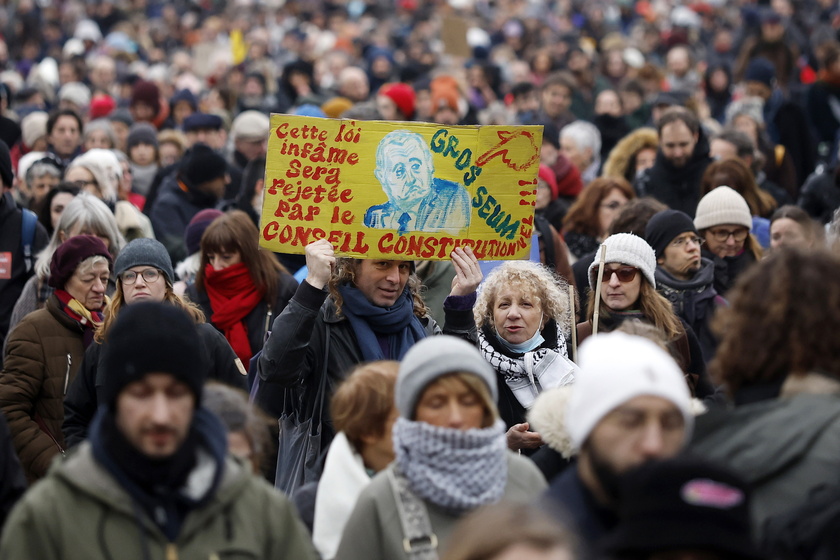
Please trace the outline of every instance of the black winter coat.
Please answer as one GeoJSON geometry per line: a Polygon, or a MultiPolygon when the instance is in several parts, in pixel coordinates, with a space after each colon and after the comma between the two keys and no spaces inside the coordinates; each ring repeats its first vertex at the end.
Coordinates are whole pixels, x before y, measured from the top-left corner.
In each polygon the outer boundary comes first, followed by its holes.
{"type": "MultiPolygon", "coordinates": [[[[103,358],[102,345],[93,343],[88,347],[78,373],[70,385],[64,400],[65,417],[62,428],[68,448],[80,443],[87,438],[89,425],[95,414],[99,404],[103,403],[103,390],[104,378],[107,374],[101,364],[103,358]]],[[[204,348],[203,355],[207,356],[209,368],[207,372],[207,377],[234,387],[245,390],[246,386],[246,370],[237,365],[237,357],[223,335],[208,323],[197,324],[197,329],[204,348]]]]}
{"type": "Polygon", "coordinates": [[[700,198],[700,188],[702,176],[712,160],[709,156],[709,143],[701,128],[699,136],[690,160],[681,168],[675,168],[664,155],[661,149],[658,149],[654,166],[644,171],[637,180],[635,185],[636,193],[639,197],[652,196],[672,209],[681,211],[693,218],[700,198]]]}
{"type": "MultiPolygon", "coordinates": [[[[284,390],[294,390],[294,397],[300,404],[300,418],[312,417],[317,403],[321,376],[326,374],[324,402],[328,404],[336,386],[357,365],[365,361],[354,331],[346,317],[337,315],[335,304],[326,291],[317,289],[304,280],[300,285],[287,306],[274,322],[271,335],[266,342],[258,362],[259,384],[254,401],[273,418],[278,418],[283,414],[284,390]]],[[[336,434],[328,412],[324,410],[321,449],[326,449],[336,434]]],[[[420,319],[428,335],[440,334],[441,330],[435,321],[428,316],[420,319]]]]}

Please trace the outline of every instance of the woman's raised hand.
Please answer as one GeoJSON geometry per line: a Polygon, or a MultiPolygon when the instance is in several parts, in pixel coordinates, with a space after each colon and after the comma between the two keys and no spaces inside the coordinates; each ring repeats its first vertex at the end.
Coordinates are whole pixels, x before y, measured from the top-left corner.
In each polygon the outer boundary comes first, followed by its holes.
{"type": "Polygon", "coordinates": [[[450,295],[455,296],[462,296],[474,293],[481,282],[483,277],[478,261],[470,247],[463,248],[459,247],[454,250],[451,254],[451,259],[457,275],[453,278],[450,295]]]}

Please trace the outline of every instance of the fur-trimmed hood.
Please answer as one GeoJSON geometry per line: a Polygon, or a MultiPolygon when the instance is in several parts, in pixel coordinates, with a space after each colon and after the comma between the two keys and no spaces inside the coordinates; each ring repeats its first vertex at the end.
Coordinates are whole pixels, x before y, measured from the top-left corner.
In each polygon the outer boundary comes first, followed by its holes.
{"type": "MultiPolygon", "coordinates": [[[[658,135],[656,129],[645,127],[636,130],[627,135],[619,141],[610,153],[604,165],[603,169],[602,176],[607,177],[621,177],[627,179],[627,175],[628,167],[633,157],[642,149],[647,148],[658,149],[658,135]]],[[[632,182],[635,173],[631,173],[629,180],[632,182]]]]}
{"type": "MultiPolygon", "coordinates": [[[[564,459],[569,459],[577,453],[566,428],[566,412],[571,394],[574,389],[574,384],[544,390],[537,398],[529,412],[527,417],[531,430],[538,432],[549,447],[562,455],[564,459]]],[[[695,416],[699,416],[707,412],[707,407],[699,400],[694,397],[691,401],[691,411],[695,416]]]]}
{"type": "Polygon", "coordinates": [[[543,391],[537,398],[528,414],[528,419],[531,429],[539,433],[549,447],[567,459],[571,458],[574,453],[574,448],[565,426],[566,422],[565,417],[567,408],[573,385],[566,385],[543,391]]]}

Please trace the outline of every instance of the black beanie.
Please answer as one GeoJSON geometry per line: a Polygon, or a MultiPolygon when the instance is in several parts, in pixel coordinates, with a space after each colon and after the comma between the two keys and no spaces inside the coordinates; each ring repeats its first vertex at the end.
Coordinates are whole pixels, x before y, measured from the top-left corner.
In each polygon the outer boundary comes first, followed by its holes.
{"type": "Polygon", "coordinates": [[[104,355],[103,365],[106,372],[103,385],[103,404],[114,410],[118,396],[127,385],[142,378],[148,373],[156,372],[169,374],[187,385],[196,397],[196,408],[200,403],[207,370],[203,355],[202,346],[195,323],[185,311],[171,304],[144,302],[129,305],[122,308],[113,326],[107,334],[103,349],[104,355]]]}
{"type": "Polygon", "coordinates": [[[178,177],[192,188],[202,184],[224,176],[227,172],[227,165],[225,159],[214,150],[205,144],[198,143],[194,145],[184,156],[178,172],[178,177]]]}
{"type": "Polygon", "coordinates": [[[648,223],[645,230],[645,238],[648,243],[654,250],[657,258],[663,257],[665,248],[678,236],[686,232],[692,232],[699,235],[692,219],[686,214],[680,211],[668,209],[655,214],[648,223]]]}

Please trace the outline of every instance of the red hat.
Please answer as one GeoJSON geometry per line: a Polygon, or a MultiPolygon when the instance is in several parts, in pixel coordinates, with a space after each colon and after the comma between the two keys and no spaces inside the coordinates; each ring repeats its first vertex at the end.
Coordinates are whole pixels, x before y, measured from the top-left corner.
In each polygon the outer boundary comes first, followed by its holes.
{"type": "Polygon", "coordinates": [[[549,186],[551,190],[552,196],[552,201],[558,197],[558,190],[556,178],[554,171],[546,164],[540,164],[538,174],[539,178],[544,180],[549,186]]]}
{"type": "Polygon", "coordinates": [[[558,196],[561,195],[568,197],[577,197],[583,189],[584,185],[579,171],[575,165],[564,156],[558,153],[557,161],[553,167],[554,172],[557,178],[558,196]]]}
{"type": "Polygon", "coordinates": [[[89,112],[91,120],[109,116],[116,108],[116,102],[112,97],[106,94],[96,94],[90,102],[89,112]]]}
{"type": "Polygon", "coordinates": [[[415,111],[415,93],[412,87],[406,84],[396,82],[385,84],[380,88],[378,94],[389,97],[397,106],[406,119],[412,119],[415,111]]]}

